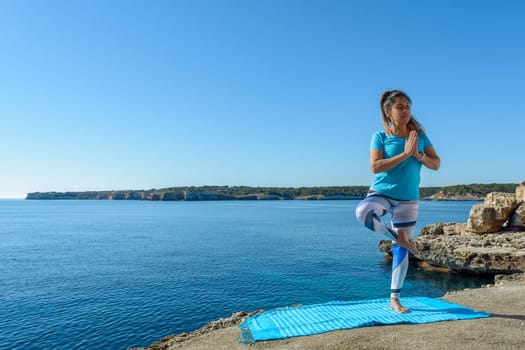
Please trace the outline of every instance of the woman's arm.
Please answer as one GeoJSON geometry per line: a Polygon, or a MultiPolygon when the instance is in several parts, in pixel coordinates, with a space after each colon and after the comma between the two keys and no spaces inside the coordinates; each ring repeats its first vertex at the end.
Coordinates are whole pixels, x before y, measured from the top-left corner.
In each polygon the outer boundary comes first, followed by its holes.
{"type": "Polygon", "coordinates": [[[417,154],[418,137],[416,131],[411,131],[409,137],[405,144],[404,152],[390,158],[384,159],[383,151],[379,150],[370,150],[370,163],[371,169],[374,174],[386,171],[396,166],[408,158],[417,154]]]}
{"type": "Polygon", "coordinates": [[[438,170],[440,167],[440,159],[436,152],[432,146],[427,146],[429,147],[426,147],[424,152],[420,153],[420,157],[416,157],[420,162],[428,168],[434,170],[438,170]]]}
{"type": "Polygon", "coordinates": [[[383,151],[379,150],[370,150],[370,163],[371,169],[374,174],[386,171],[396,166],[405,160],[410,157],[410,154],[402,153],[390,158],[385,159],[383,155],[383,151]]]}

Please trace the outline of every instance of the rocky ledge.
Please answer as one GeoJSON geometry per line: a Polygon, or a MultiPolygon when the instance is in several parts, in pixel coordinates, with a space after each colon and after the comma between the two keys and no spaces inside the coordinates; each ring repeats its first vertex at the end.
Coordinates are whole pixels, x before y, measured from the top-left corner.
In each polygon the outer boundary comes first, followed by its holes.
{"type": "MultiPolygon", "coordinates": [[[[467,223],[436,223],[423,228],[418,238],[413,241],[421,252],[421,256],[426,266],[444,268],[460,272],[479,274],[507,274],[519,272],[525,272],[525,180],[516,189],[514,194],[496,192],[490,193],[486,196],[483,203],[472,206],[467,223]]],[[[386,256],[391,256],[391,241],[381,241],[379,249],[384,252],[386,256]]]]}

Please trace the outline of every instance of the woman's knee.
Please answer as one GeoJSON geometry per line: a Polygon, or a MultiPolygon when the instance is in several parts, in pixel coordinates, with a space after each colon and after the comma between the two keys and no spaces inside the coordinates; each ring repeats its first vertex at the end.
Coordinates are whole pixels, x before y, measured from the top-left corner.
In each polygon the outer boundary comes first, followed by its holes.
{"type": "Polygon", "coordinates": [[[380,212],[382,210],[378,210],[377,206],[372,203],[362,203],[356,207],[356,216],[360,222],[364,223],[369,215],[372,213],[376,214],[378,216],[382,216],[380,212]]]}
{"type": "Polygon", "coordinates": [[[361,222],[365,222],[368,215],[372,212],[376,214],[379,217],[383,216],[386,212],[386,208],[376,201],[371,200],[368,198],[359,203],[356,209],[356,216],[361,222]]]}
{"type": "Polygon", "coordinates": [[[368,208],[367,204],[363,202],[360,202],[355,211],[357,219],[361,222],[364,222],[367,215],[370,210],[370,208],[368,208]]]}

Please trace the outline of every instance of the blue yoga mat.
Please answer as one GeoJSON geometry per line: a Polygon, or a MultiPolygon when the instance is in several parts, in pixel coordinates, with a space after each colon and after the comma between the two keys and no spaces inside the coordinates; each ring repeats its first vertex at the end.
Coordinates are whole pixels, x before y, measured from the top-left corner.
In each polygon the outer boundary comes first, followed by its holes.
{"type": "Polygon", "coordinates": [[[402,300],[403,305],[409,308],[410,312],[406,314],[398,314],[389,307],[389,298],[382,299],[344,302],[339,301],[296,307],[282,308],[269,311],[250,317],[240,324],[241,334],[240,342],[250,344],[256,341],[281,339],[299,336],[318,334],[335,330],[356,328],[379,325],[408,324],[419,324],[452,320],[460,320],[490,317],[490,314],[482,311],[475,311],[467,307],[437,299],[425,297],[409,297],[402,300]]]}

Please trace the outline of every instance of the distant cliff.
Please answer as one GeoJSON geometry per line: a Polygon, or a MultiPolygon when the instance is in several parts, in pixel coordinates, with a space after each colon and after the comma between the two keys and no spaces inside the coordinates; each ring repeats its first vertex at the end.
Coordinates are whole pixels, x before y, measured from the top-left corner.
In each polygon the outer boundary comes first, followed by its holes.
{"type": "Polygon", "coordinates": [[[438,188],[434,187],[430,188],[421,188],[421,197],[428,200],[483,200],[488,193],[494,192],[513,193],[518,184],[499,184],[494,183],[490,184],[480,184],[458,185],[444,187],[438,188]]]}
{"type": "MultiPolygon", "coordinates": [[[[104,191],[68,192],[38,192],[28,193],[26,199],[33,200],[141,200],[166,201],[194,201],[217,200],[335,200],[360,199],[366,197],[369,186],[339,186],[317,187],[260,187],[238,186],[189,186],[187,187],[174,187],[161,189],[139,190],[104,191]]],[[[441,187],[422,187],[420,191],[422,200],[482,200],[490,192],[502,192],[513,193],[518,184],[472,184],[441,187]]]]}
{"type": "Polygon", "coordinates": [[[271,187],[225,186],[192,186],[190,187],[176,187],[161,189],[118,191],[63,192],[34,192],[27,195],[26,199],[90,199],[95,200],[99,199],[116,200],[157,200],[172,201],[176,200],[189,201],[216,200],[279,200],[302,199],[311,200],[334,199],[356,199],[363,198],[366,194],[368,190],[368,186],[322,187],[307,187],[293,188],[271,187]]]}

